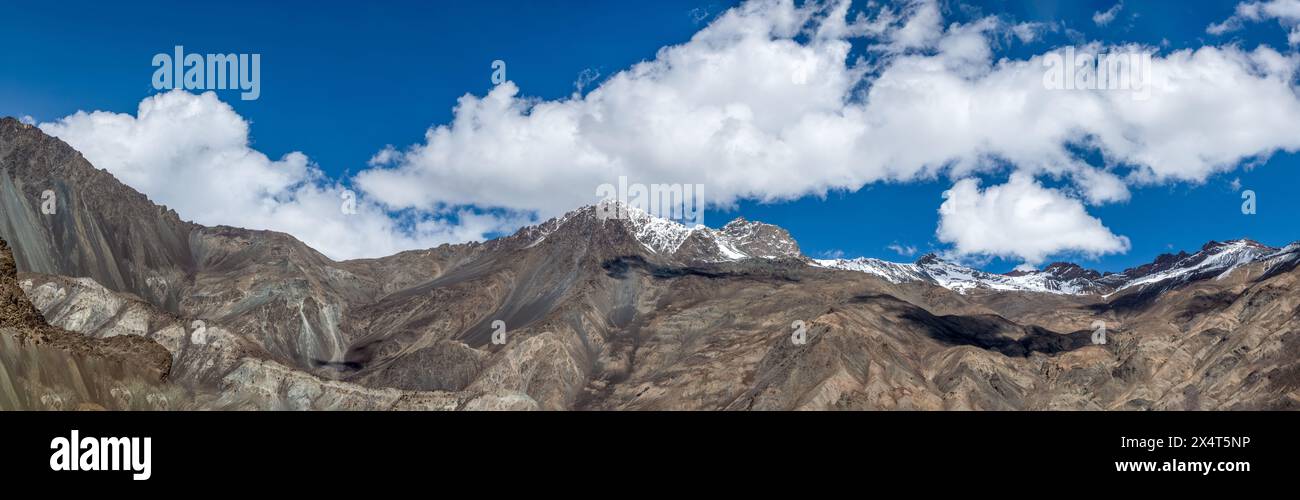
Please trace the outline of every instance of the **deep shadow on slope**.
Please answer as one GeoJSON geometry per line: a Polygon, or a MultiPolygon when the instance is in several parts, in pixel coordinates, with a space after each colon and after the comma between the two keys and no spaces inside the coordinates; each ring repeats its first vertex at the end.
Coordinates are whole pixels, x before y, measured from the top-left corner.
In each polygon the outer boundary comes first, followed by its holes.
{"type": "Polygon", "coordinates": [[[712,279],[737,278],[774,279],[790,282],[799,282],[798,271],[791,268],[789,262],[752,259],[707,266],[674,266],[655,264],[638,255],[629,255],[606,260],[600,265],[609,277],[620,279],[626,278],[631,270],[639,270],[656,279],[670,279],[694,276],[712,279]]]}
{"type": "Polygon", "coordinates": [[[1085,330],[1066,334],[1059,333],[1037,326],[1023,326],[996,315],[949,315],[937,316],[922,308],[887,294],[868,294],[854,297],[850,302],[866,302],[877,301],[888,302],[899,318],[919,324],[931,338],[946,345],[953,346],[966,345],[997,352],[1010,357],[1026,357],[1035,352],[1052,355],[1081,348],[1091,344],[1091,332],[1085,330]]]}

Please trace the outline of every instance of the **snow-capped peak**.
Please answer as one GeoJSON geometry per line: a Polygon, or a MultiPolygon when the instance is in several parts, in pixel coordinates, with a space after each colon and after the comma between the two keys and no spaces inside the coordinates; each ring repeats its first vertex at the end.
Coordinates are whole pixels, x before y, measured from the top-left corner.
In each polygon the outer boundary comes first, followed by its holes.
{"type": "Polygon", "coordinates": [[[698,226],[692,227],[664,218],[654,216],[634,206],[607,199],[594,207],[602,219],[622,220],[637,240],[651,252],[665,254],[670,254],[676,251],[692,233],[703,228],[698,226]]]}
{"type": "Polygon", "coordinates": [[[633,205],[613,200],[604,200],[596,204],[584,207],[539,225],[532,246],[540,243],[545,237],[581,212],[591,212],[597,219],[621,222],[631,235],[648,251],[654,254],[695,262],[725,262],[756,258],[769,259],[802,257],[797,244],[784,229],[773,225],[737,218],[718,230],[701,225],[687,225],[674,220],[654,215],[633,205]]]}
{"type": "Polygon", "coordinates": [[[780,258],[802,258],[802,253],[797,243],[786,230],[778,226],[750,220],[740,217],[726,224],[718,233],[727,243],[746,255],[754,257],[771,259],[780,258]]]}
{"type": "Polygon", "coordinates": [[[654,253],[699,262],[715,262],[736,261],[754,258],[767,259],[790,258],[802,257],[797,244],[784,229],[776,226],[739,218],[716,230],[700,225],[689,227],[675,221],[653,215],[633,207],[629,207],[627,218],[623,219],[636,239],[654,253]]]}

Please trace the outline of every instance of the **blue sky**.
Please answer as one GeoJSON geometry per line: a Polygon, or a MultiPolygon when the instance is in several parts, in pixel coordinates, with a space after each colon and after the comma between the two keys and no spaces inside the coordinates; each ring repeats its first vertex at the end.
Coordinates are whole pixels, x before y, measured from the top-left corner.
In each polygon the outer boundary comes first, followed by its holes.
{"type": "MultiPolygon", "coordinates": [[[[521,96],[558,101],[571,95],[581,72],[599,72],[595,85],[638,62],[655,58],[659,48],[684,43],[736,2],[666,0],[654,2],[499,2],[487,7],[480,2],[370,2],[224,2],[219,6],[139,1],[128,7],[103,2],[13,3],[4,7],[7,50],[0,52],[0,115],[27,116],[47,123],[86,109],[133,114],[144,98],[158,93],[150,84],[152,56],[180,44],[195,52],[258,53],[262,55],[261,98],[242,102],[234,90],[216,95],[250,124],[251,147],[273,159],[300,150],[330,179],[346,181],[388,144],[401,148],[424,142],[426,129],[451,122],[457,99],[466,94],[482,97],[493,89],[491,61],[504,60],[521,96]]],[[[1086,206],[1087,212],[1132,244],[1127,250],[1088,259],[1068,250],[1049,257],[1074,259],[1101,270],[1116,271],[1151,260],[1158,253],[1197,249],[1205,241],[1249,237],[1276,246],[1300,239],[1294,194],[1300,187],[1297,155],[1283,151],[1264,159],[1246,158],[1234,170],[1207,176],[1203,182],[1176,181],[1130,186],[1128,200],[1086,206]],[[1246,216],[1240,212],[1242,188],[1258,194],[1258,214],[1246,216]]],[[[831,190],[824,199],[815,195],[768,204],[742,198],[733,211],[710,211],[706,222],[716,227],[739,215],[787,227],[810,256],[865,256],[908,261],[928,251],[948,251],[953,245],[937,239],[938,209],[955,178],[941,174],[934,178],[870,183],[858,191],[831,190]],[[890,245],[917,248],[915,255],[899,255],[890,245]]],[[[1093,41],[1110,44],[1134,42],[1160,48],[1161,53],[1210,45],[1236,44],[1246,51],[1264,44],[1291,55],[1286,31],[1274,21],[1248,23],[1241,29],[1219,36],[1207,34],[1205,27],[1233,16],[1234,2],[1156,2],[1127,0],[1104,27],[1092,17],[1117,5],[1111,1],[1000,1],[942,2],[945,23],[969,23],[993,14],[1010,23],[1050,23],[1032,42],[1000,41],[993,44],[995,57],[1026,58],[1063,45],[1093,41]]],[[[984,186],[1006,183],[1013,167],[975,172],[984,186]]],[[[971,259],[990,271],[1009,271],[1021,258],[971,259]]],[[[854,43],[851,57],[876,58],[865,43],[854,43]]],[[[1065,187],[1067,180],[1041,177],[1046,187],[1065,187]]]]}

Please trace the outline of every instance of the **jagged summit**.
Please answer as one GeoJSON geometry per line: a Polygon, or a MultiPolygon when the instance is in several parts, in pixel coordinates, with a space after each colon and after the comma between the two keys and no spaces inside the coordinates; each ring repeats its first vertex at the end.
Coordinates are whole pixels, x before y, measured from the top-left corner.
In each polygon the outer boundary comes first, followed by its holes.
{"type": "Polygon", "coordinates": [[[931,252],[923,255],[916,260],[913,264],[920,265],[932,264],[942,262],[942,259],[935,253],[931,252]]]}
{"type": "Polygon", "coordinates": [[[802,258],[802,253],[797,243],[787,230],[778,226],[755,221],[750,221],[743,217],[737,217],[722,228],[721,233],[732,242],[734,246],[747,255],[762,258],[802,258]]]}
{"type": "Polygon", "coordinates": [[[1046,273],[1064,279],[1086,278],[1087,279],[1099,279],[1103,274],[1093,270],[1087,269],[1077,264],[1066,262],[1053,262],[1041,270],[1032,269],[1030,270],[1022,270],[1018,269],[1005,273],[1006,276],[1020,276],[1031,275],[1037,273],[1046,273]]]}
{"type": "Polygon", "coordinates": [[[581,207],[537,225],[522,229],[520,233],[530,240],[529,246],[537,245],[565,226],[571,224],[619,224],[650,254],[689,263],[707,263],[732,262],[749,259],[801,259],[802,255],[797,243],[786,230],[777,226],[738,217],[717,230],[701,225],[690,226],[678,221],[654,215],[635,206],[615,200],[604,200],[598,203],[581,207]]]}

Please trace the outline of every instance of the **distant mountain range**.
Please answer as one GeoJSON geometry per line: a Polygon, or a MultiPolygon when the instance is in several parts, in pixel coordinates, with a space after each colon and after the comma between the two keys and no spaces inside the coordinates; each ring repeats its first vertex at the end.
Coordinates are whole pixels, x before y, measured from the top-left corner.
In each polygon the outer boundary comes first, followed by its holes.
{"type": "Polygon", "coordinates": [[[1162,254],[1150,263],[1118,273],[1102,273],[1067,262],[1055,262],[1040,270],[1011,272],[1004,274],[989,273],[944,260],[934,253],[926,254],[913,263],[899,263],[864,257],[849,259],[809,259],[802,254],[797,243],[784,228],[738,217],[719,230],[702,227],[689,227],[667,219],[656,217],[631,206],[616,207],[592,206],[579,209],[538,226],[543,236],[577,216],[594,210],[598,213],[625,213],[624,224],[645,249],[660,258],[696,265],[743,261],[749,259],[796,259],[821,268],[863,272],[883,278],[893,283],[926,282],[959,292],[977,289],[1080,295],[1107,295],[1133,288],[1140,290],[1227,275],[1241,266],[1263,262],[1266,269],[1285,267],[1300,259],[1300,241],[1281,248],[1270,247],[1248,239],[1207,243],[1196,253],[1162,254]]]}
{"type": "Polygon", "coordinates": [[[956,291],[981,289],[1082,295],[1086,294],[1107,295],[1133,288],[1142,290],[1154,287],[1170,286],[1213,277],[1227,277],[1235,268],[1263,262],[1265,271],[1292,265],[1300,255],[1300,244],[1294,243],[1282,248],[1274,248],[1246,239],[1226,242],[1209,242],[1197,253],[1162,254],[1153,262],[1118,273],[1099,273],[1069,262],[1055,262],[1042,270],[1028,271],[1015,271],[1005,274],[988,273],[947,262],[932,254],[924,256],[912,264],[900,264],[871,258],[816,260],[815,265],[828,268],[858,271],[876,275],[895,283],[910,281],[925,281],[956,291]]]}
{"type": "Polygon", "coordinates": [[[1273,249],[1249,240],[1209,243],[1196,253],[1164,256],[1122,273],[1103,274],[1064,262],[1030,272],[986,273],[928,255],[910,264],[868,259],[811,260],[781,227],[738,218],[720,229],[691,228],[629,208],[624,218],[607,219],[608,206],[587,206],[500,239],[404,252],[383,258],[333,261],[287,234],[191,223],[96,168],[68,145],[12,118],[0,123],[0,236],[10,245],[16,274],[7,279],[18,311],[24,299],[40,313],[40,327],[80,334],[90,342],[129,336],[154,347],[66,349],[32,340],[30,315],[0,320],[0,331],[15,353],[84,363],[77,375],[35,377],[1,356],[0,407],[137,407],[279,409],[1291,409],[1300,401],[1300,333],[1299,244],[1273,249]],[[52,215],[39,210],[45,190],[55,192],[59,209],[52,215]],[[172,360],[162,365],[155,353],[166,351],[172,360]]]}

